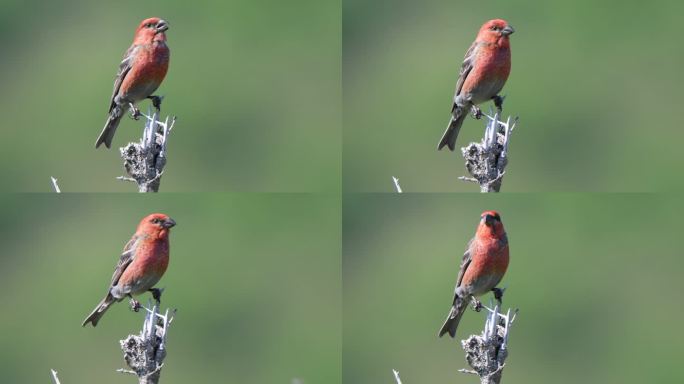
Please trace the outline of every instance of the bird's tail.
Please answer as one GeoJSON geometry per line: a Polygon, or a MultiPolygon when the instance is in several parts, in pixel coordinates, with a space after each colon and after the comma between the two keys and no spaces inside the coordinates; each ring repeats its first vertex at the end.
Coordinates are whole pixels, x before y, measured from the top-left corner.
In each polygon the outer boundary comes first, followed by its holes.
{"type": "Polygon", "coordinates": [[[125,113],[125,109],[117,105],[115,105],[110,112],[106,123],[95,144],[97,149],[103,142],[107,148],[110,148],[114,135],[122,117],[125,113]]]}
{"type": "Polygon", "coordinates": [[[451,309],[444,323],[439,332],[439,337],[441,337],[447,333],[453,338],[455,337],[457,328],[459,324],[461,318],[467,307],[467,301],[457,296],[451,309]]]}
{"type": "Polygon", "coordinates": [[[445,145],[452,151],[454,151],[455,147],[456,140],[459,133],[460,129],[467,114],[463,108],[454,107],[451,118],[447,127],[442,137],[438,146],[438,150],[441,150],[445,145]]]}
{"type": "Polygon", "coordinates": [[[107,296],[99,303],[93,311],[84,321],[82,325],[83,326],[90,322],[95,327],[100,319],[104,314],[111,304],[117,301],[109,291],[107,296]]]}

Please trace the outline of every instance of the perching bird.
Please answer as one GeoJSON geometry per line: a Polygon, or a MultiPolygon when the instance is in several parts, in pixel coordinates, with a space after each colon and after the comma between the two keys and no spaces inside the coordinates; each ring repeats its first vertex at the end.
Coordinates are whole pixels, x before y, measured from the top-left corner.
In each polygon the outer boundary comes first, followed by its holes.
{"type": "Polygon", "coordinates": [[[515,31],[505,20],[495,19],[486,22],[480,29],[476,39],[466,53],[460,70],[452,105],[452,116],[438,146],[439,151],[446,145],[452,152],[455,148],[455,143],[461,127],[465,118],[471,109],[478,119],[481,113],[477,105],[490,100],[494,100],[496,107],[501,110],[503,99],[497,95],[503,87],[509,75],[511,67],[511,54],[509,36],[515,31]]]}
{"type": "Polygon", "coordinates": [[[128,296],[132,300],[132,295],[138,295],[151,290],[157,302],[161,291],[152,287],[161,279],[167,268],[169,260],[169,231],[171,227],[176,226],[176,222],[165,214],[155,213],[147,216],[140,222],[135,233],[125,246],[112,278],[110,286],[106,295],[93,311],[84,321],[82,325],[85,326],[89,321],[94,327],[112,303],[121,301],[128,296]]]}
{"type": "Polygon", "coordinates": [[[471,301],[472,297],[478,297],[490,291],[495,291],[495,297],[497,293],[496,285],[500,282],[506,271],[509,263],[509,250],[507,237],[499,214],[494,211],[486,211],[481,214],[481,220],[474,237],[469,243],[462,260],[457,280],[451,309],[439,333],[440,338],[447,332],[451,337],[455,337],[457,327],[462,316],[471,301]]]}
{"type": "Polygon", "coordinates": [[[130,107],[133,111],[133,116],[136,120],[140,113],[134,104],[147,98],[152,99],[154,105],[158,110],[162,98],[151,95],[160,85],[164,79],[168,69],[170,55],[170,51],[167,45],[165,32],[169,26],[167,21],[154,17],[143,20],[136,30],[133,42],[126,52],[117,72],[109,109],[109,115],[106,123],[95,144],[96,149],[103,142],[107,148],[111,147],[112,140],[121,119],[130,107]]]}

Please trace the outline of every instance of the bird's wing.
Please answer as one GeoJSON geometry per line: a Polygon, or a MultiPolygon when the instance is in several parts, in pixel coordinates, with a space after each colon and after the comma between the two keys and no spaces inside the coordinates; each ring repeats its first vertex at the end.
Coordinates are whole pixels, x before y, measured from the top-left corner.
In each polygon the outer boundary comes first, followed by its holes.
{"type": "Polygon", "coordinates": [[[472,69],[475,59],[478,44],[474,41],[468,50],[465,55],[464,60],[460,69],[459,76],[457,81],[456,88],[454,96],[454,101],[461,92],[462,87],[468,75],[472,69]]]}
{"type": "Polygon", "coordinates": [[[119,279],[123,273],[133,260],[135,255],[136,250],[140,240],[140,236],[134,235],[125,246],[115,270],[112,279],[111,286],[117,285],[119,279]]]}
{"type": "Polygon", "coordinates": [[[460,266],[459,273],[457,279],[456,287],[460,286],[464,274],[466,270],[470,264],[472,259],[471,256],[471,252],[470,252],[473,239],[471,239],[468,244],[463,256],[460,266]]]}
{"type": "Polygon", "coordinates": [[[136,52],[138,47],[134,45],[128,48],[128,49],[124,55],[124,57],[119,66],[115,80],[114,85],[109,111],[110,113],[115,106],[115,99],[118,93],[122,83],[124,79],[132,67],[136,52]]]}

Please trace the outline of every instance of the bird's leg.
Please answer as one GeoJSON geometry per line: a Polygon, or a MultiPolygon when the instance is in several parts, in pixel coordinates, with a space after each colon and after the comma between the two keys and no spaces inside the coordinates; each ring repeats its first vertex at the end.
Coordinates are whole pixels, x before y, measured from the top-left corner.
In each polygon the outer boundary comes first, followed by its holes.
{"type": "Polygon", "coordinates": [[[473,308],[476,312],[480,312],[483,307],[482,303],[473,296],[471,296],[472,304],[473,304],[473,308]]]}
{"type": "Polygon", "coordinates": [[[129,103],[129,105],[131,109],[131,115],[134,120],[138,120],[141,115],[141,113],[139,109],[132,103],[129,103]]]}
{"type": "Polygon", "coordinates": [[[130,304],[131,308],[134,312],[138,312],[141,307],[141,304],[131,296],[130,297],[130,304]]]}
{"type": "Polygon", "coordinates": [[[473,104],[471,107],[471,112],[474,118],[479,120],[482,116],[483,115],[481,110],[478,106],[473,104]]]}
{"type": "Polygon", "coordinates": [[[153,297],[157,304],[158,306],[160,303],[161,295],[163,291],[163,289],[155,288],[149,288],[151,289],[147,290],[151,292],[153,297]]]}
{"type": "Polygon", "coordinates": [[[502,303],[502,299],[505,289],[497,288],[491,288],[495,298],[499,304],[500,306],[502,303]]]}
{"type": "Polygon", "coordinates": [[[147,97],[147,98],[151,99],[153,105],[155,109],[159,112],[160,112],[161,103],[162,101],[162,97],[160,96],[152,95],[147,97]]]}
{"type": "Polygon", "coordinates": [[[495,95],[492,99],[499,113],[501,114],[503,105],[504,97],[498,96],[500,95],[495,95]]]}

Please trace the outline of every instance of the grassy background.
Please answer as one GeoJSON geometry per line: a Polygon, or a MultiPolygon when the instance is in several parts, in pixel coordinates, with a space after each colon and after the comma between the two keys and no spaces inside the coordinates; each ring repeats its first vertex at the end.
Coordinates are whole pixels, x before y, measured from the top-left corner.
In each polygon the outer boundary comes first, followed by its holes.
{"type": "MultiPolygon", "coordinates": [[[[510,240],[511,263],[501,286],[507,287],[503,305],[521,309],[510,338],[510,353],[504,373],[504,382],[519,383],[682,382],[684,377],[680,368],[680,346],[684,339],[678,328],[684,309],[681,305],[681,274],[680,217],[684,213],[678,196],[628,195],[488,195],[349,195],[344,201],[343,250],[343,383],[393,383],[391,369],[399,370],[403,383],[472,383],[478,380],[456,371],[467,366],[459,341],[466,335],[481,332],[485,316],[470,310],[463,317],[456,340],[436,336],[448,311],[462,254],[478,223],[482,210],[499,209],[510,240]]],[[[482,299],[488,304],[491,294],[482,299]]]]}
{"type": "MultiPolygon", "coordinates": [[[[632,1],[545,1],[541,0],[460,2],[441,0],[413,1],[405,0],[344,0],[343,13],[344,152],[343,157],[344,190],[351,191],[392,191],[391,176],[398,176],[405,191],[476,191],[478,186],[456,180],[466,173],[459,153],[437,152],[436,147],[448,121],[454,87],[463,57],[484,20],[505,17],[517,30],[512,36],[512,74],[502,93],[507,96],[503,112],[522,118],[513,139],[503,191],[651,191],[681,189],[684,181],[671,173],[680,162],[680,144],[684,137],[680,119],[681,88],[684,57],[679,18],[684,11],[684,3],[678,0],[632,1]]],[[[456,146],[481,138],[485,124],[469,117],[465,122],[456,146]]]]}
{"type": "Polygon", "coordinates": [[[133,380],[114,371],[125,365],[117,342],[129,333],[139,333],[143,315],[131,312],[124,301],[113,306],[95,329],[80,324],[105,293],[120,252],[142,217],[157,210],[168,214],[178,222],[171,235],[171,258],[169,269],[158,286],[166,288],[161,305],[179,309],[172,327],[162,377],[163,383],[291,383],[294,377],[306,383],[340,383],[341,303],[340,241],[341,226],[339,197],[296,195],[166,195],[150,197],[133,195],[61,195],[1,196],[0,209],[4,218],[0,224],[0,241],[4,246],[0,262],[0,302],[4,311],[0,319],[0,368],[4,383],[48,383],[51,368],[57,369],[62,383],[119,383],[133,380]]]}
{"type": "MultiPolygon", "coordinates": [[[[135,186],[115,180],[123,171],[117,148],[141,136],[142,123],[124,117],[113,142],[114,150],[94,150],[94,142],[105,122],[113,82],[120,59],[132,40],[134,30],[142,19],[152,16],[164,17],[171,25],[167,33],[171,54],[170,70],[158,93],[166,96],[161,112],[179,116],[169,147],[170,159],[162,183],[161,191],[332,191],[340,189],[341,69],[341,13],[339,1],[294,0],[289,2],[240,0],[191,2],[175,0],[96,2],[82,0],[44,1],[0,0],[0,43],[4,49],[0,63],[0,116],[0,173],[4,179],[2,191],[50,191],[49,175],[57,177],[64,191],[133,191],[135,186]]],[[[146,112],[149,100],[140,105],[146,112]]]]}

